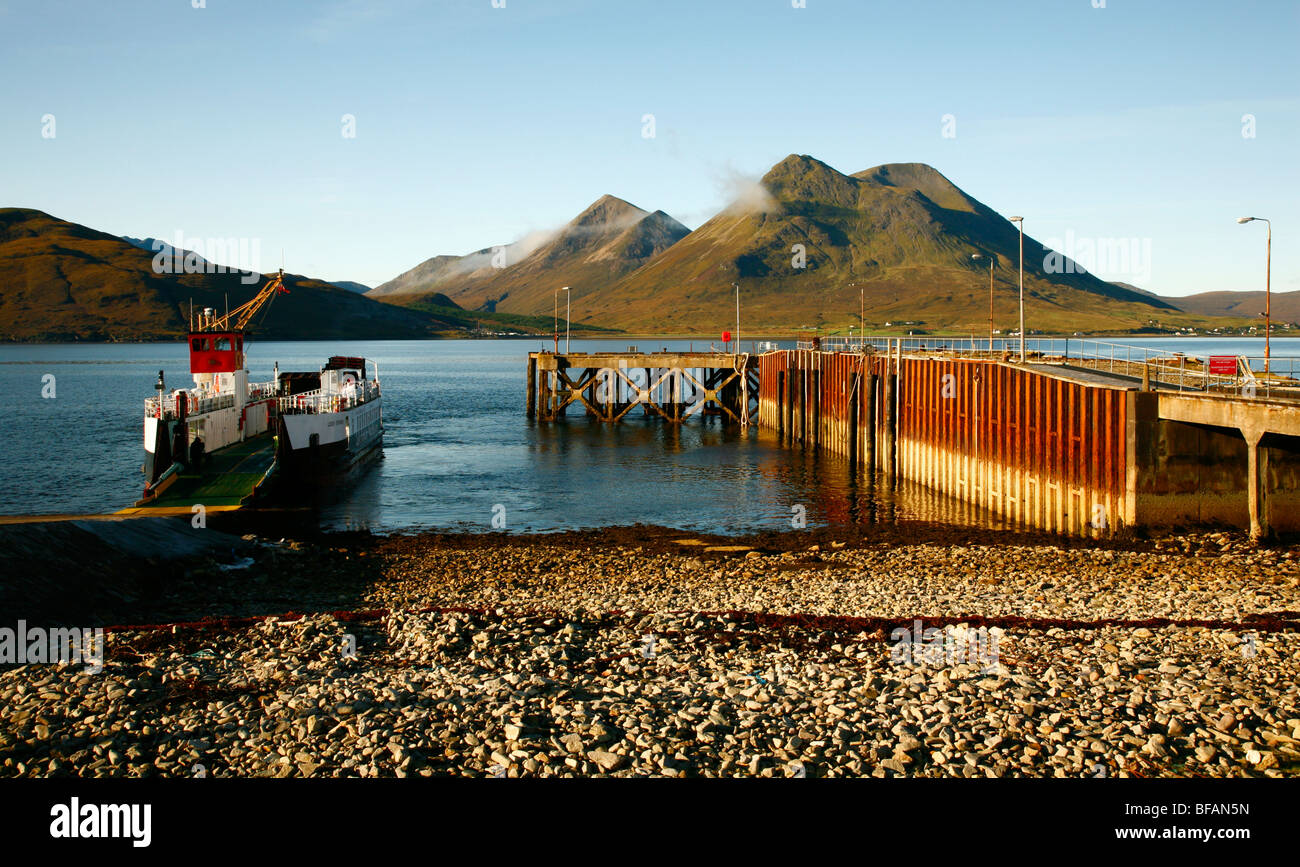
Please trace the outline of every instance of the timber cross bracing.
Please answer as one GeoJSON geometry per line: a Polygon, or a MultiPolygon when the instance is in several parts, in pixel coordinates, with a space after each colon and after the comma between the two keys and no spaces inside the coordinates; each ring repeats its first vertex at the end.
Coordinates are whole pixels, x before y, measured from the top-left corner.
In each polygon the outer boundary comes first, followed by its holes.
{"type": "Polygon", "coordinates": [[[547,422],[563,417],[570,405],[582,406],[587,415],[608,422],[620,422],[638,406],[646,416],[654,415],[676,424],[693,415],[714,415],[746,426],[756,417],[758,409],[758,366],[756,357],[747,354],[679,352],[645,353],[632,351],[625,353],[529,353],[528,365],[527,415],[547,422]]]}

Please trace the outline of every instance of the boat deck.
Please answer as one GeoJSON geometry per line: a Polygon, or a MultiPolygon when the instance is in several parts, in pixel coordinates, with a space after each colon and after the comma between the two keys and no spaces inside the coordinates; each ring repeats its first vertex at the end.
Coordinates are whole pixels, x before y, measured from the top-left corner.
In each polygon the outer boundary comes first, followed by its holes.
{"type": "Polygon", "coordinates": [[[183,472],[154,499],[123,510],[117,514],[145,513],[150,514],[189,514],[194,504],[202,504],[208,511],[236,509],[242,506],[275,461],[275,439],[269,435],[262,435],[221,449],[208,455],[202,473],[183,472]]]}

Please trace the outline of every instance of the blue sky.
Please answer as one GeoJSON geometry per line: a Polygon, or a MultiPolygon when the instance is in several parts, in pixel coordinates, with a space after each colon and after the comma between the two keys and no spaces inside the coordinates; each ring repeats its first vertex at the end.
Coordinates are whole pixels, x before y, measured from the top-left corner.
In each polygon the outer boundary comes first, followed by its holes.
{"type": "Polygon", "coordinates": [[[285,263],[293,272],[377,284],[437,253],[464,253],[562,224],[605,192],[668,213],[695,228],[787,153],[808,153],[849,174],[884,162],[926,161],[997,212],[1025,215],[1027,234],[1042,239],[1133,240],[1150,247],[1149,267],[1109,274],[1167,294],[1264,287],[1264,226],[1233,222],[1245,213],[1274,221],[1273,289],[1300,290],[1300,61],[1300,3],[1291,1],[1105,0],[953,0],[805,0],[621,0],[445,0],[347,0],[304,3],[201,0],[0,2],[0,205],[31,207],[114,234],[257,239],[264,269],[285,263]],[[344,114],[355,116],[355,138],[343,137],[344,114]],[[654,114],[655,137],[643,137],[645,114],[654,114]],[[1254,117],[1254,138],[1243,137],[1244,115],[1254,117]]]}

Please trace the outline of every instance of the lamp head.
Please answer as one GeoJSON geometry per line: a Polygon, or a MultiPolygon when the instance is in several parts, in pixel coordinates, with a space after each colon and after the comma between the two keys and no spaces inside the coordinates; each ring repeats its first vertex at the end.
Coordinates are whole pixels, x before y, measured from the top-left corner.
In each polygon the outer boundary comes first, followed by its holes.
{"type": "Polygon", "coordinates": [[[1239,224],[1243,224],[1259,219],[1254,217],[1240,217],[1235,221],[1239,224]]]}
{"type": "Polygon", "coordinates": [[[1024,218],[1021,216],[1013,216],[1008,218],[1012,222],[1018,223],[1022,223],[1024,218]]]}

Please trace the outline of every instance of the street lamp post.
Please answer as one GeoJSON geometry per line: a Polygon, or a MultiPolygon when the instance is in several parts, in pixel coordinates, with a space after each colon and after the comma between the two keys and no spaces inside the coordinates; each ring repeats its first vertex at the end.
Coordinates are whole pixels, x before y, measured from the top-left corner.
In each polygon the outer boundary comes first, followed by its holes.
{"type": "Polygon", "coordinates": [[[989,350],[992,355],[994,349],[994,265],[996,260],[996,256],[980,254],[972,254],[972,260],[988,259],[989,265],[989,350]]]}
{"type": "Polygon", "coordinates": [[[1020,363],[1024,364],[1026,360],[1024,302],[1024,246],[1023,216],[1011,216],[1010,220],[1019,225],[1019,297],[1020,363]]]}
{"type": "Polygon", "coordinates": [[[1256,221],[1264,221],[1267,226],[1266,268],[1266,305],[1264,314],[1265,318],[1265,377],[1267,382],[1270,372],[1271,350],[1270,346],[1271,326],[1271,222],[1267,218],[1251,217],[1241,217],[1236,221],[1240,224],[1256,221]]]}
{"type": "Polygon", "coordinates": [[[571,298],[570,287],[566,286],[555,289],[554,298],[554,329],[555,351],[558,355],[558,295],[559,291],[566,291],[566,355],[570,350],[570,306],[571,298]]]}

